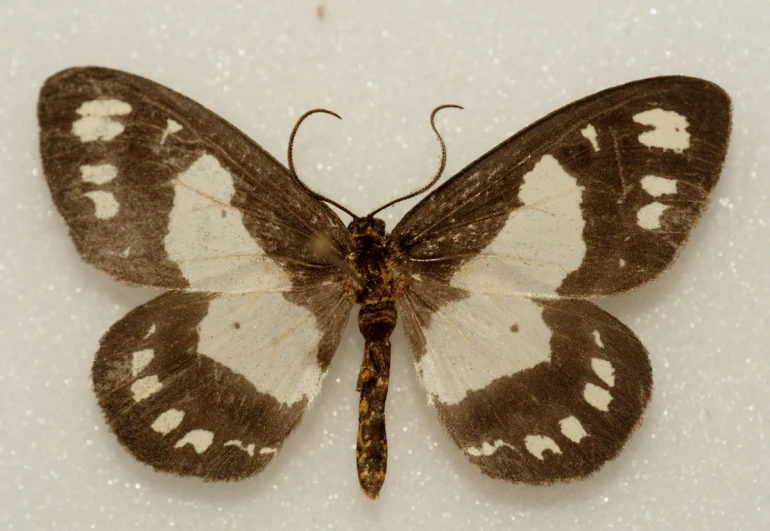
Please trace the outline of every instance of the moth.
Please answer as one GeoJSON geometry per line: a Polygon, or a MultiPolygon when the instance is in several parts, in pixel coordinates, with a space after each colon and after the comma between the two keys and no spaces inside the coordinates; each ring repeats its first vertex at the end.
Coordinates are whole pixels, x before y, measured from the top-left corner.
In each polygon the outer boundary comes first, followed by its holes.
{"type": "MultiPolygon", "coordinates": [[[[166,291],[127,314],[103,336],[92,368],[93,386],[107,423],[129,453],[158,470],[212,481],[241,479],[259,473],[272,459],[318,393],[354,304],[366,346],[358,380],[360,401],[356,456],[359,483],[366,496],[376,499],[385,479],[387,459],[385,412],[391,351],[390,337],[399,315],[429,402],[467,459],[488,476],[518,483],[543,484],[586,477],[617,455],[639,423],[652,392],[652,371],[646,350],[631,330],[587,299],[632,290],[654,279],[671,264],[703,212],[723,166],[731,127],[730,99],[720,87],[700,79],[677,76],[646,79],[599,92],[556,111],[503,142],[430,193],[388,231],[376,214],[402,197],[362,217],[309,189],[294,173],[290,149],[300,120],[291,135],[288,169],[224,119],[174,91],[137,76],[103,67],[69,68],[48,79],[41,90],[38,110],[43,167],[55,202],[83,259],[121,281],[166,291]],[[353,219],[346,225],[329,205],[337,205],[353,219]]],[[[430,122],[442,146],[441,174],[447,154],[434,122],[435,110],[430,122]]]]}

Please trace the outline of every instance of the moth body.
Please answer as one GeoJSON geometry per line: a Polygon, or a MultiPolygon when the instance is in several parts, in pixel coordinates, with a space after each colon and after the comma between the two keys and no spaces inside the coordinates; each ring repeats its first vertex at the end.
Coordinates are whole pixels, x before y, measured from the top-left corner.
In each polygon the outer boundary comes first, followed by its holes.
{"type": "Polygon", "coordinates": [[[356,390],[360,392],[359,417],[356,454],[359,482],[363,491],[369,498],[376,499],[384,481],[387,467],[387,440],[385,422],[385,407],[389,382],[391,345],[389,338],[396,324],[397,314],[394,298],[395,264],[394,255],[386,234],[384,221],[376,218],[368,217],[354,220],[349,226],[355,249],[351,255],[352,268],[358,273],[360,281],[356,290],[356,301],[361,305],[358,317],[360,330],[365,340],[365,350],[356,390]]]}

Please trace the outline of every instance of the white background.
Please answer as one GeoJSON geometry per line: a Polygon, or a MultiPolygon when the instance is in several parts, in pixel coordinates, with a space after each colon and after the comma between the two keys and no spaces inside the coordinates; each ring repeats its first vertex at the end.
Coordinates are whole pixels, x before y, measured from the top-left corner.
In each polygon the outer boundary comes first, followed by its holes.
{"type": "MultiPolygon", "coordinates": [[[[579,2],[348,2],[322,0],[326,15],[319,19],[316,2],[140,2],[5,2],[0,9],[0,525],[4,529],[201,529],[695,529],[767,529],[770,524],[770,322],[770,201],[770,30],[770,7],[765,0],[734,2],[699,1],[579,2]],[[368,502],[358,490],[353,452],[358,398],[354,388],[363,345],[352,319],[318,402],[270,465],[260,476],[235,484],[211,484],[159,474],[129,457],[105,426],[90,387],[89,368],[100,336],[129,309],[153,296],[149,290],[124,287],[80,260],[52,203],[41,169],[35,109],[38,91],[46,76],[74,65],[105,65],[149,77],[192,97],[237,125],[283,162],[290,130],[300,113],[321,105],[342,114],[343,122],[321,115],[309,120],[297,140],[297,171],[314,187],[362,213],[428,180],[438,162],[438,148],[427,123],[431,108],[444,103],[464,104],[466,111],[445,110],[438,121],[448,143],[449,176],[522,127],[574,99],[623,82],[661,74],[692,74],[720,83],[734,98],[734,129],[727,163],[710,207],[675,266],[651,286],[601,303],[635,330],[649,350],[655,373],[655,392],[644,423],[621,456],[585,482],[547,487],[517,487],[483,477],[466,461],[436,421],[418,384],[400,326],[395,332],[392,385],[388,405],[390,457],[387,481],[379,503],[368,502]]],[[[391,228],[409,205],[401,204],[384,215],[391,228]]]]}

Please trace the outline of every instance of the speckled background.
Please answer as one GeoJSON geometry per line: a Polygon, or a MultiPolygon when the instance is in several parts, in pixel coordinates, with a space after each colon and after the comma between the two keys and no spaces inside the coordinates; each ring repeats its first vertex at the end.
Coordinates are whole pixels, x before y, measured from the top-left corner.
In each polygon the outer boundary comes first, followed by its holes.
{"type": "MultiPolygon", "coordinates": [[[[323,0],[324,16],[319,18],[318,2],[140,2],[25,2],[5,0],[0,8],[0,525],[4,529],[201,529],[591,529],[770,529],[770,330],[770,200],[770,32],[770,5],[764,0],[733,2],[700,1],[568,2],[348,2],[323,0]],[[341,113],[343,122],[322,115],[309,120],[297,140],[297,167],[308,183],[361,213],[428,180],[438,161],[438,148],[427,123],[431,108],[444,103],[464,104],[466,111],[445,111],[438,120],[449,147],[449,176],[523,126],[571,100],[625,81],[667,73],[697,75],[719,83],[734,97],[734,131],[727,164],[710,207],[675,266],[657,282],[636,292],[601,302],[636,331],[650,351],[657,385],[645,422],[622,455],[586,482],[542,488],[509,486],[479,475],[439,427],[418,384],[401,330],[396,329],[388,421],[391,450],[388,478],[379,503],[368,502],[358,491],[354,461],[357,397],[354,388],[363,345],[351,320],[319,401],[265,472],[238,484],[209,484],[157,474],[125,453],[105,426],[90,387],[89,369],[99,338],[126,311],[153,296],[150,291],[120,285],[80,260],[52,203],[41,170],[35,109],[38,90],[46,77],[66,67],[90,64],[111,66],[152,78],[196,99],[238,126],[283,161],[289,133],[300,112],[320,105],[341,113]]],[[[413,202],[387,211],[391,226],[413,202]]]]}

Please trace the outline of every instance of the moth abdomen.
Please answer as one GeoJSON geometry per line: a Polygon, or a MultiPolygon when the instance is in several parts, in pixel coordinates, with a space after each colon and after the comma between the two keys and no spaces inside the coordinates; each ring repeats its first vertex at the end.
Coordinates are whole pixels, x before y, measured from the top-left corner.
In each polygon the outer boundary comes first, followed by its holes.
{"type": "Polygon", "coordinates": [[[385,408],[389,382],[391,345],[389,337],[395,326],[396,318],[396,309],[392,300],[378,304],[362,306],[359,316],[359,325],[366,341],[365,352],[359,376],[357,390],[361,393],[359,407],[359,425],[357,437],[356,458],[360,486],[365,494],[372,499],[376,499],[384,482],[387,466],[387,438],[385,422],[385,408]]]}
{"type": "Polygon", "coordinates": [[[363,305],[359,313],[359,328],[365,339],[374,341],[388,338],[394,330],[397,318],[397,311],[393,300],[389,299],[378,303],[363,305]]]}

